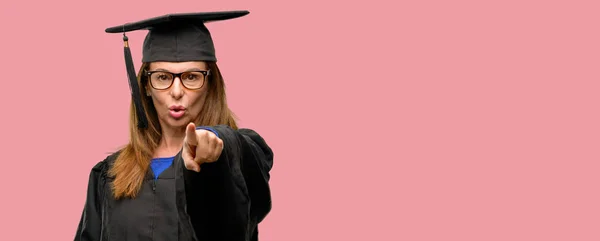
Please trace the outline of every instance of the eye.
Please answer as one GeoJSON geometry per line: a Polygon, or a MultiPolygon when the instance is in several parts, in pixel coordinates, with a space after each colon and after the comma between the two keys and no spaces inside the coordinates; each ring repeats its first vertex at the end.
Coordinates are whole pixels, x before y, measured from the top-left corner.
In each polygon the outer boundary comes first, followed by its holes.
{"type": "Polygon", "coordinates": [[[154,73],[152,76],[153,79],[159,81],[170,81],[172,76],[166,73],[160,72],[156,72],[158,73],[154,73]]]}
{"type": "Polygon", "coordinates": [[[198,73],[188,73],[183,76],[183,78],[187,81],[193,81],[202,80],[202,75],[198,73]]]}

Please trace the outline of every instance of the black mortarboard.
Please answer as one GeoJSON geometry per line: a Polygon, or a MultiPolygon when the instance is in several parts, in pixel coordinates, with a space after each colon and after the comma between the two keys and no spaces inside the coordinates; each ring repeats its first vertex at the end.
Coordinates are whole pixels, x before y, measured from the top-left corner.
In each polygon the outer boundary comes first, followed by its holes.
{"type": "Polygon", "coordinates": [[[164,61],[171,62],[194,61],[216,61],[214,44],[210,33],[204,24],[208,22],[232,19],[247,15],[249,11],[224,11],[218,12],[182,13],[169,14],[140,21],[112,27],[106,29],[106,33],[123,33],[124,51],[126,65],[130,86],[138,120],[138,128],[147,128],[147,120],[145,116],[143,107],[141,103],[140,88],[137,83],[135,70],[128,43],[128,39],[125,33],[130,31],[141,30],[149,30],[144,41],[142,55],[142,62],[147,62],[164,61]]]}

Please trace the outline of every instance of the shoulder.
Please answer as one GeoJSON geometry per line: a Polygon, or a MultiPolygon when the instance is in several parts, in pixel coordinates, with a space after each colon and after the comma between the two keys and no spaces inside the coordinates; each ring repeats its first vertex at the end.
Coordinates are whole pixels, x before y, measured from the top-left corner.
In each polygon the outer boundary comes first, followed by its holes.
{"type": "Polygon", "coordinates": [[[247,128],[242,128],[234,129],[226,125],[218,125],[213,128],[220,133],[220,138],[222,135],[223,139],[231,138],[233,139],[237,139],[240,141],[251,141],[261,146],[269,147],[268,146],[265,140],[258,132],[253,129],[247,128]]]}
{"type": "Polygon", "coordinates": [[[248,154],[248,151],[259,152],[265,155],[266,159],[272,159],[273,151],[263,136],[258,133],[255,129],[247,128],[240,128],[234,129],[227,125],[217,125],[212,128],[219,133],[219,138],[223,140],[225,144],[225,149],[234,154],[237,153],[246,153],[242,155],[248,154]]]}
{"type": "Polygon", "coordinates": [[[268,153],[272,156],[272,150],[270,146],[268,145],[266,140],[259,134],[254,130],[253,129],[245,128],[240,128],[239,130],[238,128],[238,133],[244,138],[247,143],[253,144],[259,147],[263,152],[268,153]]]}
{"type": "Polygon", "coordinates": [[[225,134],[225,136],[232,135],[239,137],[239,136],[243,136],[258,140],[259,140],[264,143],[264,140],[258,132],[253,129],[247,128],[242,128],[234,129],[227,125],[215,125],[217,126],[213,126],[213,130],[215,130],[220,133],[225,134]]]}
{"type": "Polygon", "coordinates": [[[266,142],[264,138],[258,133],[255,130],[247,128],[240,128],[239,130],[238,128],[238,133],[246,138],[248,138],[252,140],[258,144],[267,146],[266,145],[266,142]]]}
{"type": "Polygon", "coordinates": [[[120,150],[106,156],[103,160],[98,162],[93,166],[91,170],[92,174],[105,174],[112,165],[121,152],[121,150],[120,150]]]}

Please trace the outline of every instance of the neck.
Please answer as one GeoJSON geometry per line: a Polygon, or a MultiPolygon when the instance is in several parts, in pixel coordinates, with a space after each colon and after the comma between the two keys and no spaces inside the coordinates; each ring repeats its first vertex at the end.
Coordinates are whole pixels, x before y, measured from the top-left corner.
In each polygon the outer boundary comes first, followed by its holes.
{"type": "Polygon", "coordinates": [[[162,137],[160,141],[159,145],[155,153],[155,157],[168,157],[175,156],[182,149],[183,143],[185,136],[185,128],[181,129],[176,129],[162,128],[162,137]]]}

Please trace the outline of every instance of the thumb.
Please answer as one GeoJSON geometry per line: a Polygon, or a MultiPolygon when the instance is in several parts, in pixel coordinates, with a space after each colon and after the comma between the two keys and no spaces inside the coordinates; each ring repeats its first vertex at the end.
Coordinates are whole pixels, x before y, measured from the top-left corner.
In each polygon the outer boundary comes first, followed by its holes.
{"type": "Polygon", "coordinates": [[[186,136],[187,144],[194,146],[196,146],[198,145],[198,141],[195,129],[195,124],[192,122],[190,122],[186,127],[186,136]]]}
{"type": "Polygon", "coordinates": [[[200,170],[200,166],[198,163],[194,162],[192,157],[188,155],[187,157],[183,159],[185,168],[192,171],[199,172],[200,170]]]}

